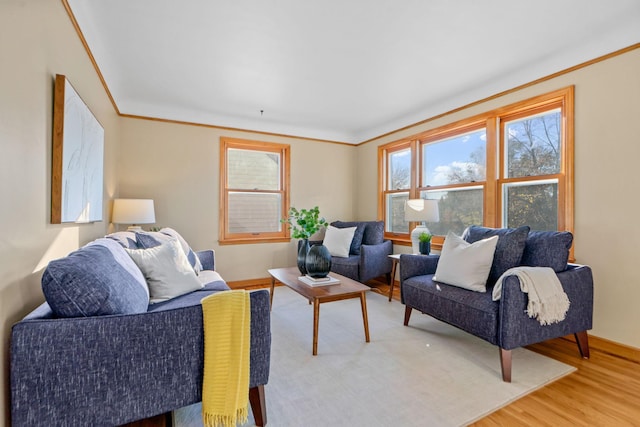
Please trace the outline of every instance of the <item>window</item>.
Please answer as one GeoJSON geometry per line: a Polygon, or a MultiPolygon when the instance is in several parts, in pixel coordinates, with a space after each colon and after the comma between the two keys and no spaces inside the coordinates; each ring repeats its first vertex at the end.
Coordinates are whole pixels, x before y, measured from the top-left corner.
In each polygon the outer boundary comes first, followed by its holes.
{"type": "Polygon", "coordinates": [[[434,245],[440,243],[449,230],[459,234],[469,225],[480,224],[490,227],[513,227],[528,225],[534,230],[573,230],[573,86],[501,108],[402,140],[379,146],[380,201],[378,214],[386,223],[386,237],[398,243],[408,243],[410,231],[414,225],[404,222],[404,201],[411,198],[439,199],[440,222],[426,224],[435,236],[434,245]]]}
{"type": "Polygon", "coordinates": [[[559,184],[563,178],[561,164],[563,158],[562,135],[562,112],[561,107],[541,113],[512,118],[503,117],[501,129],[504,162],[500,180],[502,203],[502,224],[508,227],[516,227],[528,224],[532,229],[553,231],[559,228],[558,212],[559,208],[558,198],[559,184]]]}
{"type": "Polygon", "coordinates": [[[384,189],[383,194],[385,209],[385,224],[387,232],[398,234],[405,234],[409,233],[409,223],[404,220],[404,204],[410,197],[412,186],[412,174],[414,154],[413,144],[409,143],[403,143],[386,151],[383,161],[385,170],[384,177],[384,189]]]}
{"type": "Polygon", "coordinates": [[[279,221],[286,216],[289,204],[289,145],[221,138],[220,169],[220,205],[221,209],[220,224],[220,243],[251,243],[285,241],[289,240],[288,231],[279,221]]]}
{"type": "Polygon", "coordinates": [[[486,180],[486,132],[483,122],[464,129],[456,129],[451,136],[436,135],[419,140],[422,163],[419,192],[421,198],[439,200],[440,222],[426,224],[432,234],[443,236],[450,230],[460,235],[469,224],[483,224],[484,189],[486,180]]]}

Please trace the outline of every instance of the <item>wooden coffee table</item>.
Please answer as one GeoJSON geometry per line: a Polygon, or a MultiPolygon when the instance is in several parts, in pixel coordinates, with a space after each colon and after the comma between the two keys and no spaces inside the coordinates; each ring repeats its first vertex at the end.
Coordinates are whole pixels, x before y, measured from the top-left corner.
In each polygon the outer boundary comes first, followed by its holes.
{"type": "Polygon", "coordinates": [[[340,284],[313,287],[305,284],[297,278],[302,275],[296,267],[282,268],[267,270],[271,276],[271,305],[272,305],[276,280],[277,281],[290,288],[305,298],[314,305],[313,333],[313,349],[312,354],[317,356],[319,313],[319,308],[321,303],[336,301],[353,298],[360,298],[366,343],[370,342],[365,294],[370,288],[356,281],[341,275],[334,273],[330,273],[330,276],[340,280],[340,284]]]}

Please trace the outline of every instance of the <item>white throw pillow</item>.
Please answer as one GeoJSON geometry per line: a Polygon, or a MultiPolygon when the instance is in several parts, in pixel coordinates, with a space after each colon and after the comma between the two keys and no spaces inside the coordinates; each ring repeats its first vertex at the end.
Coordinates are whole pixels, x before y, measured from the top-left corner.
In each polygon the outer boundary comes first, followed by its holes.
{"type": "Polygon", "coordinates": [[[357,227],[339,228],[329,225],[326,231],[323,244],[329,251],[332,256],[339,257],[348,257],[349,255],[350,247],[357,227]]]}
{"type": "Polygon", "coordinates": [[[149,288],[150,303],[165,301],[201,288],[204,286],[197,277],[178,240],[174,238],[162,241],[160,245],[146,249],[125,249],[142,272],[149,288]]]}
{"type": "Polygon", "coordinates": [[[193,267],[196,274],[203,270],[203,268],[198,256],[192,249],[187,242],[177,231],[173,229],[168,227],[164,227],[158,232],[166,235],[177,238],[182,248],[187,256],[188,261],[193,267]]]}
{"type": "Polygon", "coordinates": [[[453,233],[449,231],[442,248],[441,253],[433,280],[478,292],[486,292],[486,284],[491,268],[498,239],[498,235],[472,243],[467,242],[453,233]]]}

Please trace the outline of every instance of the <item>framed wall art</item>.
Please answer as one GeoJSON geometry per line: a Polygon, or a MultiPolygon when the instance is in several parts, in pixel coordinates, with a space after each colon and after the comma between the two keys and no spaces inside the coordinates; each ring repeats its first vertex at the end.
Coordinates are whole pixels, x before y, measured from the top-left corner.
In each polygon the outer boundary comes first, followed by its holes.
{"type": "Polygon", "coordinates": [[[102,221],[103,209],[103,173],[104,151],[104,129],[64,75],[56,75],[54,92],[53,125],[51,212],[51,222],[55,224],[66,223],[84,223],[102,221]]]}

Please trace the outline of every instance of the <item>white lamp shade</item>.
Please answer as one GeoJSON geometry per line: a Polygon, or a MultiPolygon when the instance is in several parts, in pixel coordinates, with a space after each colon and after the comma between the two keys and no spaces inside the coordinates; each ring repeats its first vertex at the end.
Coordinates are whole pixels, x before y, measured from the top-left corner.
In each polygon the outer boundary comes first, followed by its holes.
{"type": "Polygon", "coordinates": [[[416,199],[409,199],[405,204],[405,220],[412,222],[438,222],[439,220],[438,200],[416,199]]]}
{"type": "Polygon", "coordinates": [[[152,199],[114,199],[113,207],[112,222],[118,224],[148,224],[155,223],[154,203],[152,199]]]}

